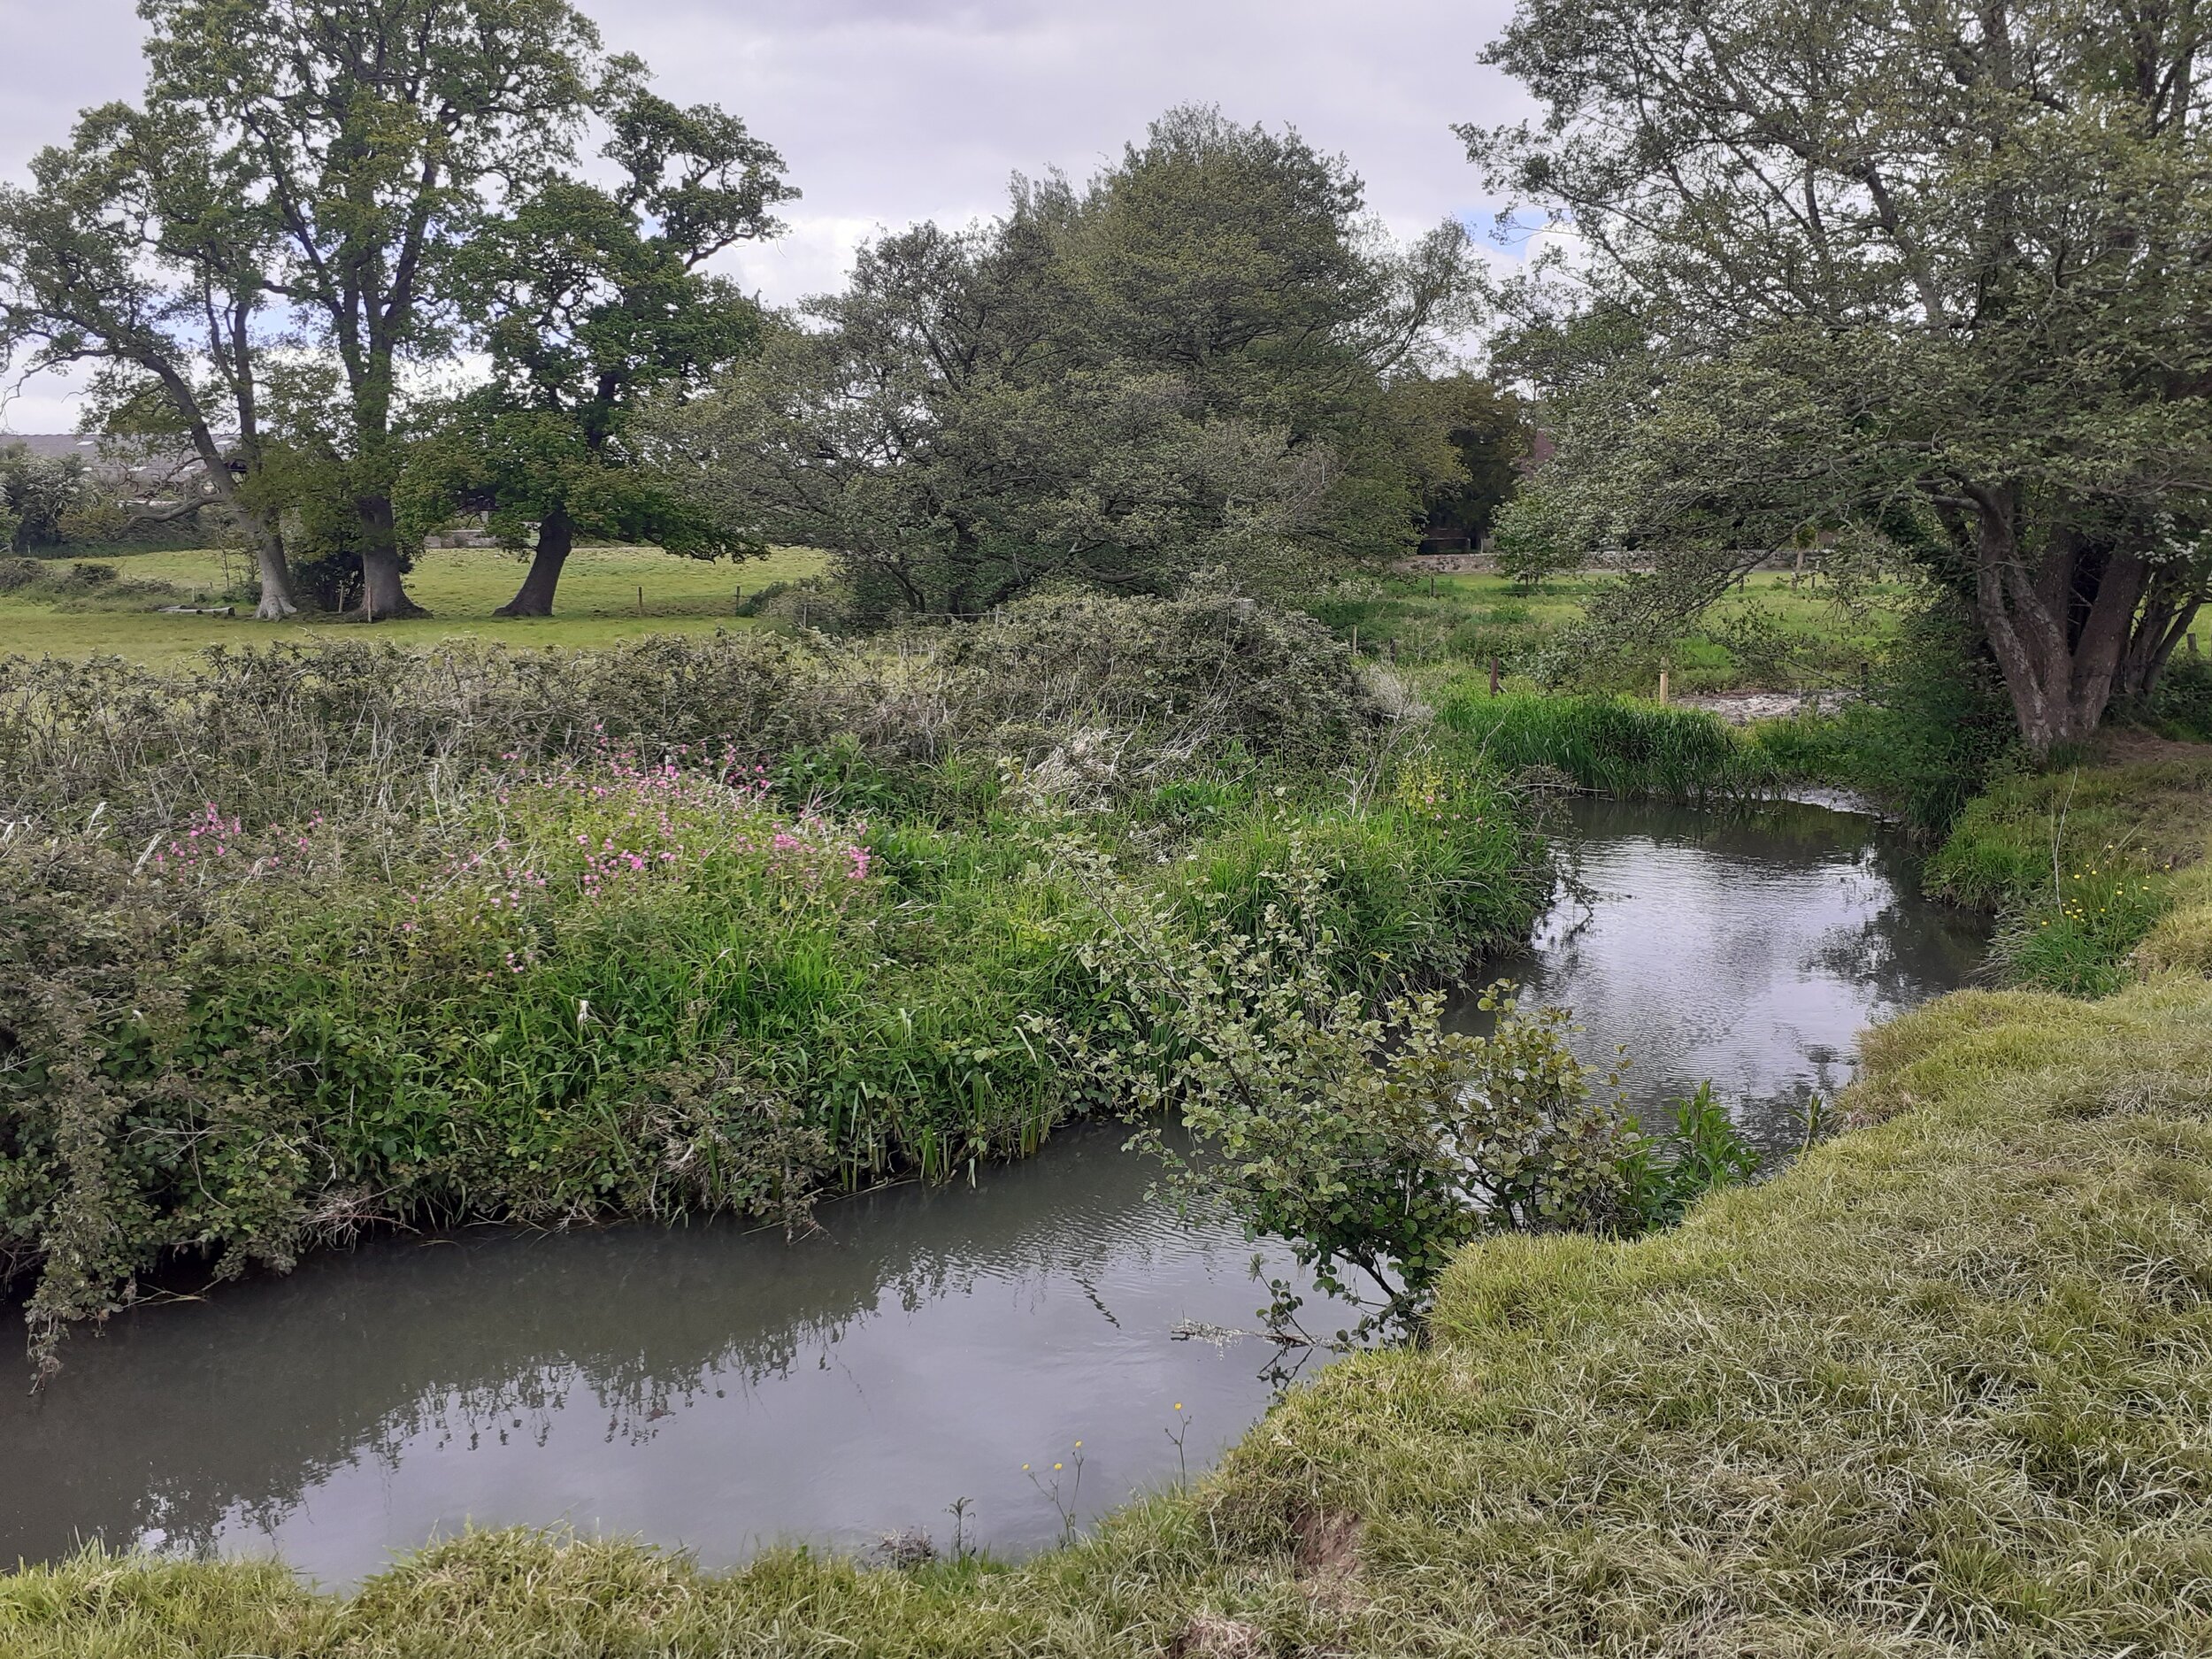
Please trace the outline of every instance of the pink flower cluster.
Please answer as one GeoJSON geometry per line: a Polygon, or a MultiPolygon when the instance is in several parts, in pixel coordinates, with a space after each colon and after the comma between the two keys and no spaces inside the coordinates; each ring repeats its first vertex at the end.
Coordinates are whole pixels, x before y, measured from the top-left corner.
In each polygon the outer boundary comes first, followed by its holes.
{"type": "Polygon", "coordinates": [[[172,839],[165,849],[156,852],[152,862],[157,872],[181,873],[199,869],[208,861],[229,856],[234,845],[242,837],[242,825],[236,816],[225,818],[215,803],[208,802],[196,818],[188,821],[181,839],[172,839]]]}
{"type": "MultiPolygon", "coordinates": [[[[649,762],[602,739],[592,762],[561,762],[511,779],[495,796],[508,833],[446,868],[443,889],[474,893],[486,919],[518,915],[534,895],[560,890],[592,902],[654,878],[680,879],[710,864],[749,866],[761,876],[818,892],[833,884],[847,890],[869,878],[873,857],[853,831],[842,830],[812,810],[786,820],[769,803],[773,782],[764,764],[743,762],[731,750],[683,745],[662,760],[649,762]]],[[[533,952],[527,943],[506,954],[509,971],[522,973],[533,952]]]]}

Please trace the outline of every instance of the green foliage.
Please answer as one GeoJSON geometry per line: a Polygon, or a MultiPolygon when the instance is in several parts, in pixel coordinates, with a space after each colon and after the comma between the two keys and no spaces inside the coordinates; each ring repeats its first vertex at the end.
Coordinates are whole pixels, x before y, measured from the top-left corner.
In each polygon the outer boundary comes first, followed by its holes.
{"type": "Polygon", "coordinates": [[[2183,741],[2212,742],[2212,662],[2196,655],[2172,660],[2151,695],[2128,710],[2160,735],[2183,741]]]}
{"type": "Polygon", "coordinates": [[[2177,902],[2176,872],[2197,864],[2212,833],[2212,763],[2181,760],[2028,774],[2004,780],[1966,809],[1927,867],[1931,889],[2001,917],[1992,964],[2004,981],[2079,995],[2106,995],[2134,977],[2136,952],[2177,902]]]}
{"type": "Polygon", "coordinates": [[[1494,190],[1574,224],[1578,234],[1500,295],[1517,326],[1502,358],[1539,383],[1556,452],[1509,510],[1500,537],[1555,556],[1629,553],[1642,568],[1617,586],[1599,619],[1617,637],[1647,642],[1686,625],[1769,550],[1794,548],[1847,579],[1903,562],[1957,597],[2003,680],[2021,740],[2038,755],[2091,734],[2112,696],[2144,689],[2212,586],[2212,520],[2203,507],[2212,400],[2162,365],[2206,348],[2206,271],[2187,251],[2212,218],[2212,124],[2201,33],[2187,17],[2043,0],[2006,7],[2001,23],[1965,3],[1811,10],[1793,0],[1757,0],[1719,15],[1618,1],[1524,0],[1487,61],[1524,81],[1544,112],[1531,123],[1460,129],[1494,190]]]}
{"type": "Polygon", "coordinates": [[[1691,1096],[1677,1101],[1672,1133],[1649,1137],[1632,1124],[1630,1142],[1620,1161],[1623,1187],[1621,1208],[1633,1232],[1678,1225],[1691,1207],[1710,1192],[1751,1183],[1760,1171],[1761,1156],[1743,1137],[1706,1080],[1691,1096]]]}
{"type": "Polygon", "coordinates": [[[705,399],[663,405],[649,426],[651,449],[672,481],[771,542],[822,547],[836,560],[854,616],[870,623],[905,613],[975,615],[1055,580],[1104,584],[1115,591],[1171,592],[1197,571],[1227,566],[1247,588],[1297,588],[1319,562],[1409,548],[1424,491],[1469,478],[1448,434],[1471,419],[1459,388],[1388,384],[1427,353],[1466,288],[1464,232],[1448,224],[1402,253],[1383,249],[1363,225],[1359,186],[1346,167],[1291,134],[1233,126],[1214,111],[1181,109],[1154,123],[1145,142],[1080,190],[1058,178],[1019,184],[1004,219],[960,233],[925,224],[862,248],[849,287],[772,331],[760,357],[733,367],[705,399]]]}
{"type": "Polygon", "coordinates": [[[1474,1244],[1444,1276],[1424,1344],[1347,1357],[1298,1387],[1191,1490],[1130,1504],[1077,1545],[1015,1566],[972,1559],[878,1571],[823,1550],[772,1549],[726,1573],[630,1541],[513,1531],[469,1533],[402,1560],[349,1595],[323,1594],[271,1562],[84,1554],[0,1578],[0,1645],[29,1659],[166,1659],[186,1653],[472,1659],[482,1654],[865,1652],[890,1655],[1269,1652],[1392,1655],[1491,1649],[1547,1659],[1710,1648],[1717,1617],[1740,1652],[1905,1652],[1937,1659],[2039,1659],[2062,1653],[2190,1653],[2212,1626],[2212,1503],[2197,1479],[2208,1389],[2201,1264],[2212,1251],[2212,1139],[2205,1126],[2212,984],[2199,973],[2094,1003],[2020,993],[1954,995],[1878,1029],[1845,1110],[1858,1125],[1769,1182],[1697,1204],[1682,1226],[1635,1240],[1506,1233],[1474,1244]]]}
{"type": "Polygon", "coordinates": [[[1425,538],[1444,534],[1463,536],[1470,551],[1479,549],[1501,509],[1517,491],[1523,463],[1531,448],[1532,426],[1520,397],[1489,380],[1463,373],[1441,376],[1406,375],[1392,382],[1387,395],[1394,403],[1411,405],[1406,425],[1414,431],[1440,431],[1458,465],[1427,484],[1421,504],[1420,526],[1425,538]]]}
{"type": "Polygon", "coordinates": [[[83,465],[78,457],[52,459],[38,457],[22,443],[0,443],[0,551],[21,553],[61,543],[65,538],[65,524],[88,495],[83,465]]]}
{"type": "MultiPolygon", "coordinates": [[[[1440,997],[1395,998],[1378,1010],[1331,968],[1340,941],[1327,922],[1327,876],[1302,838],[1293,835],[1279,867],[1265,873],[1265,907],[1248,923],[1233,893],[1203,892],[1194,928],[1168,902],[1118,902],[1078,954],[1113,995],[1110,1018],[1072,1041],[1098,1084],[1141,1125],[1135,1141],[1165,1164],[1168,1187],[1184,1202],[1224,1207],[1252,1233],[1284,1240],[1324,1289],[1363,1305],[1362,1330],[1415,1330],[1449,1260],[1468,1240],[1498,1229],[1599,1225],[1614,1217],[1629,1131],[1619,1101],[1593,1102],[1588,1079],[1564,1041],[1563,1010],[1522,1018],[1502,986],[1482,999],[1503,1016],[1487,1040],[1440,1031],[1440,997]],[[1169,1146],[1156,1118],[1174,1109],[1193,1141],[1187,1153],[1169,1146]]],[[[1274,1316],[1291,1320],[1298,1302],[1279,1284],[1274,1316]]]]}
{"type": "Polygon", "coordinates": [[[633,417],[639,401],[657,390],[688,391],[758,342],[759,311],[731,281],[703,273],[700,265],[733,243],[777,234],[772,207],[796,194],[780,180],[781,158],[734,118],[709,105],[680,110],[624,76],[598,99],[613,134],[604,152],[626,174],[612,188],[564,177],[550,179],[474,239],[456,264],[463,305],[485,330],[488,381],[442,412],[435,438],[413,456],[406,486],[414,514],[435,522],[457,505],[479,510],[508,545],[520,547],[534,529],[538,558],[510,613],[549,614],[562,564],[577,533],[606,535],[702,557],[762,550],[750,534],[717,526],[695,508],[692,495],[637,465],[633,417]]]}
{"type": "Polygon", "coordinates": [[[97,561],[0,558],[0,594],[53,605],[58,611],[142,611],[165,602],[180,602],[188,596],[183,589],[165,581],[121,577],[116,565],[97,561]]]}
{"type": "Polygon", "coordinates": [[[1994,938],[1992,958],[2005,983],[2079,996],[2104,996],[2120,989],[2134,977],[2131,956],[2170,906],[2162,883],[2133,869],[2090,868],[2066,872],[2048,902],[2023,908],[1994,938]]]}
{"type": "Polygon", "coordinates": [[[431,800],[455,772],[594,754],[602,737],[647,751],[727,742],[758,758],[844,735],[885,767],[926,773],[964,755],[1045,772],[1044,783],[1068,783],[1069,742],[1110,756],[1111,794],[1234,754],[1323,758],[1334,744],[1387,743],[1407,711],[1368,679],[1343,648],[1310,623],[1217,591],[1172,601],[1083,599],[1072,628],[1043,599],[972,629],[929,629],[878,645],[755,632],[648,637],[597,652],[515,651],[464,641],[419,653],[356,641],[211,652],[190,672],[157,672],[107,657],[88,661],[0,659],[0,768],[16,810],[74,826],[96,808],[148,834],[211,797],[254,823],[305,818],[318,810],[407,809],[431,800]]]}
{"type": "Polygon", "coordinates": [[[1029,603],[989,623],[864,649],[749,634],[566,657],[454,649],[426,657],[358,645],[216,656],[202,672],[165,677],[113,663],[0,664],[0,774],[16,818],[0,842],[0,1278],[27,1286],[34,1336],[49,1356],[64,1325],[130,1300],[138,1276],[182,1258],[224,1276],[388,1223],[531,1222],[734,1210],[793,1227],[818,1190],[1022,1154],[1100,1098],[1064,1047],[1107,1026],[1112,1002],[1079,954],[1119,913],[1156,912],[1183,949],[1221,920],[1264,914],[1295,867],[1332,933],[1310,963],[1322,983],[1360,995],[1457,973],[1476,949],[1520,937],[1550,886],[1542,846],[1497,780],[1441,769],[1390,722],[1344,651],[1315,626],[1218,595],[1179,601],[1029,603]]]}
{"type": "Polygon", "coordinates": [[[1973,799],[2022,761],[2016,729],[1993,663],[1975,649],[1972,635],[1952,605],[1940,604],[1908,617],[1893,649],[1884,654],[1868,695],[1824,720],[1795,722],[1762,731],[1759,744],[1785,771],[1857,788],[1893,809],[1917,833],[1942,835],[1973,799]]]}
{"type": "Polygon", "coordinates": [[[1697,797],[1709,794],[1754,791],[1781,781],[1780,774],[1762,753],[1707,712],[1601,696],[1489,695],[1480,685],[1458,681],[1438,699],[1437,719],[1464,749],[1507,770],[1542,770],[1563,776],[1581,788],[1616,793],[1697,797]]]}

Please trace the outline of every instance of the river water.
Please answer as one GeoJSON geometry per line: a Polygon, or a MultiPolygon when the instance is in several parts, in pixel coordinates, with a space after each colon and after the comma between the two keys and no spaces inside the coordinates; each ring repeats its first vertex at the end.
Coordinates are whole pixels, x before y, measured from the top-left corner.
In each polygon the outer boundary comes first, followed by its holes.
{"type": "MultiPolygon", "coordinates": [[[[889,1532],[924,1528],[949,1545],[958,1499],[967,1539],[1012,1554],[1210,1462],[1266,1409],[1277,1351],[1263,1340],[1189,1340],[1189,1327],[1250,1328],[1266,1292],[1251,1278],[1256,1250],[1227,1225],[1180,1218],[1148,1198],[1148,1170],[1108,1130],[1075,1130],[1031,1161],[948,1188],[899,1187],[825,1206],[820,1233],[797,1242],[726,1225],[383,1240],[187,1302],[142,1307],[66,1344],[65,1369],[42,1394],[0,1393],[0,1559],[52,1557],[87,1538],[181,1551],[275,1554],[334,1587],[463,1525],[561,1525],[687,1547],[717,1565],[780,1540],[864,1551],[889,1532]]],[[[1800,804],[1724,815],[1637,803],[1580,802],[1568,809],[1586,902],[1563,900],[1525,951],[1486,966],[1576,1010],[1586,1059],[1630,1048],[1629,1094],[1648,1121],[1707,1077],[1763,1145],[1795,1146],[1806,1100],[1847,1080],[1857,1028],[1957,984],[1980,957],[1978,932],[1917,896],[1908,849],[1872,818],[1800,804]]]]}

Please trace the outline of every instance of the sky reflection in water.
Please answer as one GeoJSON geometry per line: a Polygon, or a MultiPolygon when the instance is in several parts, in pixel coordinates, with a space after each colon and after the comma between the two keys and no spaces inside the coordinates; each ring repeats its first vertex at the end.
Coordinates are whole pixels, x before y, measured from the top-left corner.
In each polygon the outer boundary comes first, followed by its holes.
{"type": "MultiPolygon", "coordinates": [[[[1147,1201],[1149,1171],[1110,1130],[1070,1133],[1028,1165],[982,1172],[976,1187],[902,1188],[826,1207],[823,1233],[796,1244],[727,1226],[382,1242],[219,1292],[204,1304],[143,1308],[67,1345],[65,1370],[42,1396],[0,1392],[0,1555],[52,1556],[82,1538],[283,1556],[327,1585],[342,1585],[462,1525],[560,1524],[689,1547],[716,1565],[780,1539],[864,1549],[886,1532],[918,1526],[949,1538],[948,1504],[972,1499],[970,1536],[1011,1553],[1056,1539],[1060,1515],[1020,1468],[1025,1462],[1086,1517],[1177,1476],[1169,1430],[1185,1408],[1190,1468],[1209,1463],[1266,1408],[1271,1345],[1174,1340],[1180,1321],[1249,1327],[1266,1294],[1248,1276],[1253,1250],[1228,1226],[1182,1221],[1147,1201]]],[[[1902,842],[1864,819],[1801,806],[1728,818],[1640,803],[1578,803],[1569,810],[1594,910],[1563,902],[1528,953],[1486,967],[1525,981],[1529,1000],[1572,1005],[1586,1059],[1631,1048],[1630,1093],[1650,1122],[1707,1077],[1762,1141],[1793,1147],[1805,1097],[1841,1086],[1858,1027],[1958,983],[1981,954],[1979,933],[1916,896],[1902,842]]]]}

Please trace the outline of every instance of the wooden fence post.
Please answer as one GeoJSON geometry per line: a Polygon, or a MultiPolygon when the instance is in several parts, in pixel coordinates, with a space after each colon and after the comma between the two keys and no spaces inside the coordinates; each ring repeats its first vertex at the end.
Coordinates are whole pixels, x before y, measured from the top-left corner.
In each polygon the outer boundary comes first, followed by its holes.
{"type": "Polygon", "coordinates": [[[1502,694],[1500,659],[1494,654],[1489,660],[1489,692],[1493,698],[1502,694]]]}

